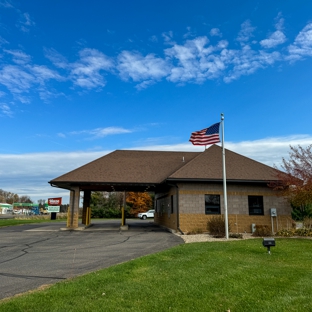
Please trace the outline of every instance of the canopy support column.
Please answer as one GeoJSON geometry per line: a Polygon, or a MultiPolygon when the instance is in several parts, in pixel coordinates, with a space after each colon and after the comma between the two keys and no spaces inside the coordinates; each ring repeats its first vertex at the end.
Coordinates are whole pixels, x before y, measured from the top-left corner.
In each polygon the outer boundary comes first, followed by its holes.
{"type": "Polygon", "coordinates": [[[79,207],[80,195],[80,191],[79,187],[73,187],[70,192],[70,204],[67,219],[67,228],[69,229],[73,229],[78,228],[79,207]]]}
{"type": "Polygon", "coordinates": [[[123,205],[122,210],[122,214],[121,223],[120,230],[128,230],[128,225],[126,225],[125,210],[126,212],[126,191],[124,191],[123,205]]]}
{"type": "Polygon", "coordinates": [[[83,205],[82,220],[82,224],[87,225],[91,224],[90,223],[89,213],[91,197],[91,191],[87,190],[84,191],[83,201],[83,205]]]}

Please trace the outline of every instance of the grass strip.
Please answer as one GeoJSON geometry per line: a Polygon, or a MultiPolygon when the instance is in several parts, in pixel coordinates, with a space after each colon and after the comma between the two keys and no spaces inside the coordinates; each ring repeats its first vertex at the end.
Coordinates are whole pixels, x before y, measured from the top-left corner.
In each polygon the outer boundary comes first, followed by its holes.
{"type": "Polygon", "coordinates": [[[67,221],[64,219],[53,220],[47,219],[0,219],[0,227],[12,226],[19,225],[35,223],[41,223],[54,222],[67,221]]]}
{"type": "Polygon", "coordinates": [[[262,245],[262,239],[220,242],[184,244],[163,252],[150,255],[70,280],[55,284],[48,289],[5,300],[0,303],[0,311],[12,312],[24,311],[139,311],[225,311],[229,309],[233,312],[312,311],[311,295],[312,291],[311,240],[301,239],[278,238],[270,256],[262,245]]]}

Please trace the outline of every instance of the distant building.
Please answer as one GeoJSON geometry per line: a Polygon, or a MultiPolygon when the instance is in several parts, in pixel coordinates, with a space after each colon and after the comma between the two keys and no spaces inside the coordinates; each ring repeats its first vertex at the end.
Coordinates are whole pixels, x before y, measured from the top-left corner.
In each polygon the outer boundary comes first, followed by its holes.
{"type": "Polygon", "coordinates": [[[0,203],[0,214],[12,214],[13,212],[13,206],[10,204],[4,203],[0,203]]]}

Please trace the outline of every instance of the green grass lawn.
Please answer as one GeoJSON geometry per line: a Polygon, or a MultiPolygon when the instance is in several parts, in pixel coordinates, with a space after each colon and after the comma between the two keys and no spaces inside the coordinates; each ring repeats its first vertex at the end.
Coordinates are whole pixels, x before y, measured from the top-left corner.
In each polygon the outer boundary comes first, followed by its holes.
{"type": "Polygon", "coordinates": [[[147,256],[67,281],[55,284],[48,289],[5,300],[0,303],[0,311],[24,311],[167,311],[216,311],[247,312],[312,311],[312,240],[302,239],[276,238],[276,247],[271,247],[271,256],[262,245],[262,239],[257,239],[222,242],[184,244],[163,252],[147,256]]]}
{"type": "Polygon", "coordinates": [[[65,219],[59,220],[61,219],[56,220],[44,219],[7,219],[0,219],[0,227],[10,226],[27,224],[34,223],[42,223],[53,222],[66,221],[65,219]]]}

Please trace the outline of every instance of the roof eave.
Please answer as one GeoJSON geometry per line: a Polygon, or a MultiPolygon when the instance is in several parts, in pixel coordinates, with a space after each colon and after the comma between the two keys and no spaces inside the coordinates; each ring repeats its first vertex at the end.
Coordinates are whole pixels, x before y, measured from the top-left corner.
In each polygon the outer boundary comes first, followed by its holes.
{"type": "Polygon", "coordinates": [[[74,187],[79,187],[81,191],[88,190],[95,191],[99,190],[108,191],[137,191],[146,192],[154,190],[158,184],[156,183],[133,182],[93,182],[71,181],[61,181],[53,182],[51,181],[49,182],[52,187],[56,187],[64,189],[70,190],[74,187]]]}

